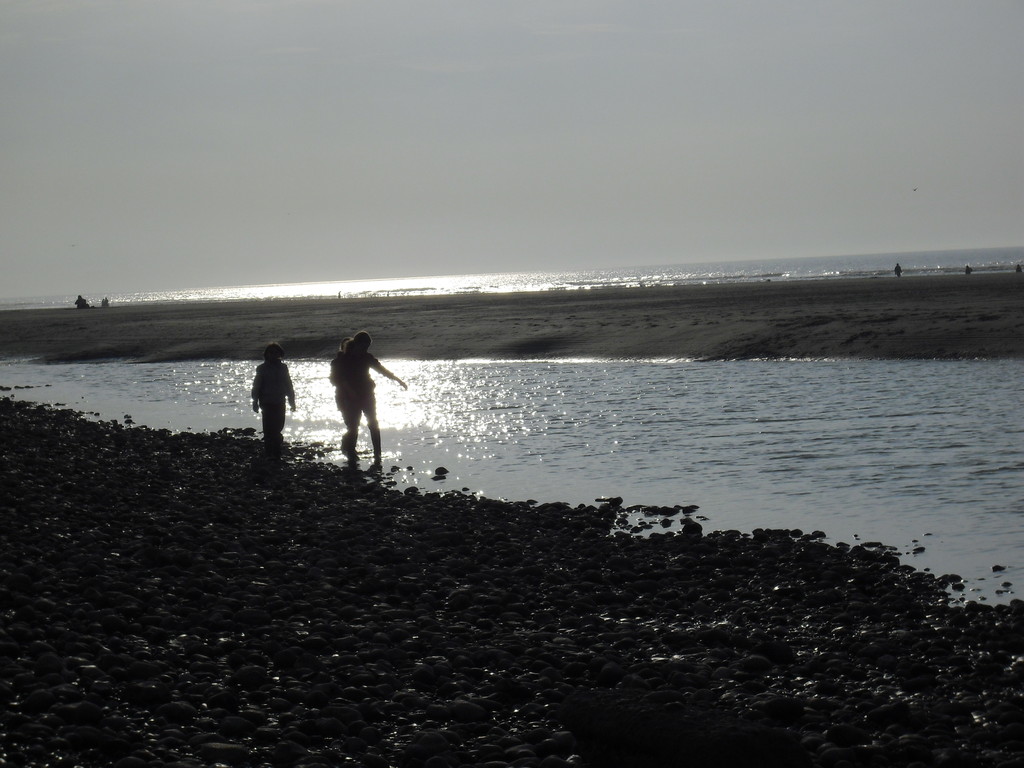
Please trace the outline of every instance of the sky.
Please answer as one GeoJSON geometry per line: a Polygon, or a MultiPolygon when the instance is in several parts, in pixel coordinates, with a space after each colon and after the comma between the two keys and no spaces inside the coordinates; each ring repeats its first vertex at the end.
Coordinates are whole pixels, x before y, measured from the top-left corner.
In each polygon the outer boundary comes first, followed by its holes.
{"type": "Polygon", "coordinates": [[[0,0],[0,295],[12,297],[510,271],[591,269],[698,262],[1024,245],[1024,3],[1019,0],[663,0],[0,0]]]}

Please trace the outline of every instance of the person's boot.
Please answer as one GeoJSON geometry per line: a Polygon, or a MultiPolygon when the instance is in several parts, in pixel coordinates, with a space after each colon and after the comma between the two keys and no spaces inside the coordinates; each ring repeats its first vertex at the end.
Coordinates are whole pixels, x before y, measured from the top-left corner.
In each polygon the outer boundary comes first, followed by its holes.
{"type": "Polygon", "coordinates": [[[358,456],[355,448],[357,435],[353,432],[346,432],[342,440],[342,452],[350,463],[356,463],[358,460],[358,456]]]}
{"type": "Polygon", "coordinates": [[[374,459],[374,464],[381,465],[381,435],[379,429],[370,428],[370,433],[373,449],[374,459]]]}

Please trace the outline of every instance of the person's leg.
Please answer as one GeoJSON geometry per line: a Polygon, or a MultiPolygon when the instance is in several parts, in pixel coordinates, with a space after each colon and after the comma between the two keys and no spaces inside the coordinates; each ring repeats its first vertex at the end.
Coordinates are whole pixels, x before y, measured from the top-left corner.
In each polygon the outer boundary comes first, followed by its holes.
{"type": "Polygon", "coordinates": [[[381,463],[381,437],[378,424],[375,419],[368,427],[374,454],[374,463],[379,464],[381,463]]]}
{"type": "Polygon", "coordinates": [[[266,455],[276,458],[280,458],[283,444],[283,430],[285,422],[285,404],[276,404],[260,405],[263,418],[263,429],[266,455]]]}
{"type": "Polygon", "coordinates": [[[359,407],[339,398],[338,403],[346,429],[345,433],[342,440],[342,450],[346,457],[351,461],[355,461],[357,457],[356,452],[356,448],[361,411],[359,407]]]}
{"type": "Polygon", "coordinates": [[[377,421],[375,398],[371,397],[364,409],[367,421],[367,425],[373,447],[374,459],[374,463],[379,464],[381,461],[381,438],[378,420],[377,421]]]}
{"type": "Polygon", "coordinates": [[[260,410],[262,425],[262,429],[265,452],[268,456],[272,454],[271,445],[273,422],[273,417],[270,412],[270,408],[267,404],[261,403],[260,410]]]}

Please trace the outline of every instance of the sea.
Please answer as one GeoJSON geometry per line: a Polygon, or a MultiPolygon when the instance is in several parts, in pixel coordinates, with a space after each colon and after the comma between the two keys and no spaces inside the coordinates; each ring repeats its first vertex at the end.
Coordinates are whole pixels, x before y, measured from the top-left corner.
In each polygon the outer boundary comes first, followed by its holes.
{"type": "MultiPolygon", "coordinates": [[[[707,283],[878,277],[892,276],[895,265],[900,263],[904,276],[964,273],[967,266],[978,272],[1013,270],[1016,264],[1024,262],[1024,247],[1006,247],[763,260],[745,260],[589,270],[510,272],[278,284],[206,287],[173,290],[115,291],[85,297],[96,306],[105,298],[116,304],[156,302],[258,300],[402,295],[421,295],[475,293],[506,293],[553,290],[588,290],[609,287],[669,286],[707,283]]],[[[72,306],[79,291],[67,294],[23,297],[0,297],[0,309],[37,308],[72,306]]]]}
{"type": "MultiPolygon", "coordinates": [[[[612,361],[585,359],[507,361],[482,359],[443,361],[391,359],[384,348],[375,350],[386,366],[410,384],[407,392],[383,379],[377,389],[384,448],[382,481],[399,489],[416,486],[425,492],[477,494],[517,501],[599,504],[613,498],[624,509],[634,536],[673,533],[687,515],[709,531],[772,528],[817,533],[836,545],[885,548],[915,568],[950,577],[950,601],[1010,602],[1024,591],[1024,414],[1021,392],[1024,360],[854,361],[833,359],[712,362],[650,359],[612,361]]],[[[219,301],[378,293],[505,292],[520,290],[587,290],[609,285],[652,285],[718,281],[856,278],[890,278],[898,260],[905,276],[974,270],[1011,271],[1024,257],[1024,248],[720,264],[568,273],[518,273],[274,286],[254,286],[111,295],[110,301],[219,301]]],[[[259,418],[250,409],[249,391],[256,362],[216,360],[142,364],[111,360],[100,363],[49,364],[0,358],[0,394],[72,408],[91,418],[179,431],[259,430],[259,418]]],[[[339,447],[342,429],[325,360],[289,359],[299,407],[288,419],[286,440],[317,447],[324,461],[344,463],[339,447]]],[[[38,297],[9,301],[1,306],[51,306],[38,297]]],[[[359,449],[370,451],[363,433],[359,449]]]]}

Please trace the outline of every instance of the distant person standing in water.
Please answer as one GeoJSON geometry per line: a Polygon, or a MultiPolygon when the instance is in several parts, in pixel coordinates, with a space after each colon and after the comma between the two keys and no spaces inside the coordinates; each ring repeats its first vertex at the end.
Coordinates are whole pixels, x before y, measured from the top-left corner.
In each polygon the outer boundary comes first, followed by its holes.
{"type": "Polygon", "coordinates": [[[372,342],[370,335],[363,330],[351,338],[345,339],[331,364],[330,379],[336,389],[336,403],[347,429],[342,441],[342,449],[349,462],[355,464],[358,460],[356,446],[360,421],[365,414],[374,454],[374,464],[381,464],[381,436],[376,414],[375,384],[370,375],[371,369],[396,382],[404,389],[408,389],[407,384],[383,366],[368,350],[372,342]]]}
{"type": "Polygon", "coordinates": [[[295,411],[295,396],[293,386],[287,366],[282,361],[284,354],[282,347],[275,342],[268,345],[264,352],[264,362],[257,367],[252,389],[253,411],[259,414],[262,409],[262,423],[266,455],[272,458],[281,458],[283,442],[283,430],[285,423],[285,404],[287,400],[292,411],[295,411]]]}
{"type": "Polygon", "coordinates": [[[895,266],[894,271],[895,275],[897,278],[901,277],[903,271],[901,266],[898,262],[895,266]]]}

